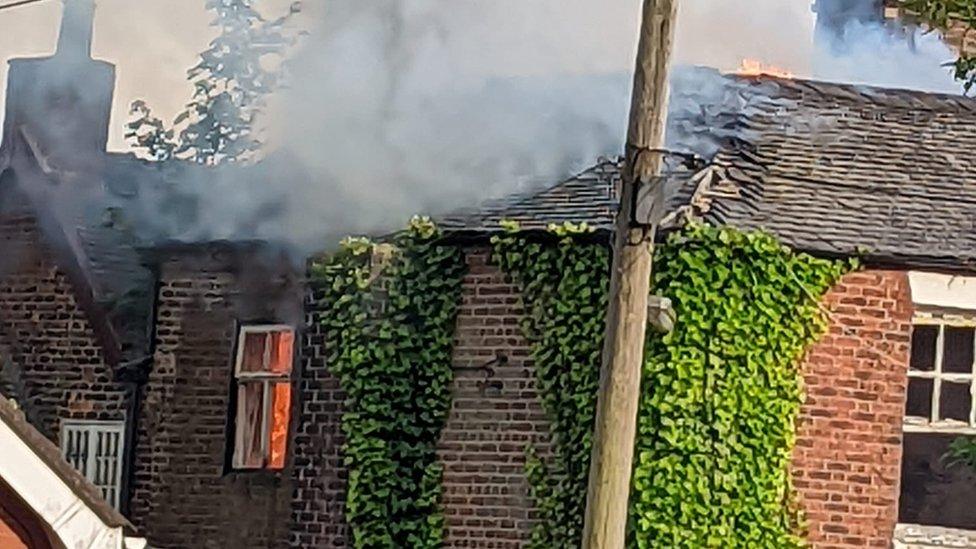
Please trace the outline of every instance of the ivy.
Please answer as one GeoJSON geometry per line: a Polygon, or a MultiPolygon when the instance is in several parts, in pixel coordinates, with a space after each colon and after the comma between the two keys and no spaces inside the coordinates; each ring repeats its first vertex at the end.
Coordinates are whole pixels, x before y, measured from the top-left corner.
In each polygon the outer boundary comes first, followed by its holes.
{"type": "MultiPolygon", "coordinates": [[[[797,365],[807,347],[819,337],[825,327],[825,316],[819,305],[821,297],[851,265],[794,253],[766,234],[692,225],[673,235],[666,244],[658,247],[655,259],[655,292],[670,298],[678,315],[674,330],[665,336],[649,330],[643,378],[631,508],[631,544],[640,547],[796,547],[802,545],[800,518],[793,499],[788,467],[795,434],[795,421],[802,399],[801,377],[797,365]]],[[[559,240],[554,244],[528,238],[513,224],[506,224],[507,234],[494,238],[494,260],[519,283],[526,307],[523,329],[531,344],[543,406],[551,421],[553,457],[542,461],[531,448],[526,471],[541,521],[533,533],[531,547],[578,547],[581,536],[609,276],[610,249],[581,237],[587,227],[568,225],[549,228],[559,240]]]]}
{"type": "Polygon", "coordinates": [[[851,265],[794,253],[766,234],[696,225],[674,235],[658,250],[654,285],[657,292],[671,298],[678,318],[674,330],[665,336],[649,336],[643,379],[632,500],[632,528],[637,547],[801,547],[799,513],[793,498],[788,466],[795,436],[795,422],[802,400],[801,378],[797,365],[807,347],[821,335],[827,322],[819,303],[822,296],[851,265]]]}
{"type": "Polygon", "coordinates": [[[395,236],[390,244],[376,244],[364,239],[346,239],[337,254],[313,267],[314,281],[324,294],[319,306],[330,347],[329,361],[347,396],[342,423],[345,440],[344,461],[349,471],[345,516],[351,529],[352,545],[358,548],[441,547],[444,521],[440,510],[441,469],[436,460],[436,446],[450,406],[451,350],[465,264],[460,249],[440,243],[438,229],[427,219],[415,218],[406,231],[395,236]]]}
{"type": "Polygon", "coordinates": [[[579,547],[581,542],[591,447],[591,434],[594,423],[609,279],[610,255],[608,246],[581,242],[580,238],[591,230],[585,225],[566,224],[550,227],[550,232],[559,239],[555,244],[531,240],[517,233],[518,225],[506,224],[507,234],[493,238],[494,261],[519,283],[526,310],[522,328],[532,346],[536,380],[544,410],[550,420],[553,459],[542,461],[534,448],[528,448],[527,473],[532,497],[541,519],[532,532],[530,547],[542,549],[557,547],[579,547]]]}

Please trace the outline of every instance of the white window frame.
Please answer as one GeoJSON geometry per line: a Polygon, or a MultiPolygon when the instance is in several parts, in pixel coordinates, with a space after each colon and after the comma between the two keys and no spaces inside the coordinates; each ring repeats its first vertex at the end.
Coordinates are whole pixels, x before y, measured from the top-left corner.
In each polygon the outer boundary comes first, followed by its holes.
{"type": "Polygon", "coordinates": [[[976,336],[974,336],[973,363],[968,373],[957,373],[943,372],[945,332],[947,328],[966,328],[976,330],[976,316],[924,311],[916,314],[913,320],[913,332],[916,327],[938,327],[938,333],[936,338],[933,369],[929,371],[913,370],[909,364],[907,376],[911,379],[933,379],[931,409],[929,417],[911,416],[905,415],[903,426],[904,432],[976,434],[976,336]],[[941,389],[944,381],[958,383],[968,383],[971,397],[969,418],[967,422],[951,419],[939,419],[941,400],[941,389]]]}
{"type": "MultiPolygon", "coordinates": [[[[261,453],[265,460],[268,456],[270,441],[270,426],[271,416],[272,388],[276,383],[291,382],[294,363],[286,374],[277,374],[269,372],[242,372],[246,337],[251,334],[266,334],[285,331],[290,332],[293,337],[293,345],[297,345],[297,332],[294,326],[283,324],[268,324],[266,325],[244,325],[240,327],[238,334],[234,373],[238,394],[238,401],[234,411],[235,423],[233,446],[232,467],[237,470],[259,470],[268,468],[267,463],[257,466],[248,465],[244,464],[243,447],[240,442],[243,438],[245,426],[241,416],[241,395],[240,390],[241,382],[262,382],[262,417],[265,423],[261,428],[261,453]]],[[[266,366],[270,360],[270,347],[266,346],[264,360],[266,366]]]]}
{"type": "Polygon", "coordinates": [[[116,509],[120,509],[125,449],[125,421],[96,421],[63,419],[61,423],[60,436],[60,451],[65,460],[78,470],[91,484],[98,488],[106,501],[116,509]],[[78,436],[86,436],[85,461],[82,467],[68,453],[75,450],[69,445],[78,436]],[[111,435],[117,438],[117,455],[113,458],[96,459],[101,445],[106,444],[111,445],[111,438],[104,435],[111,435]],[[106,472],[110,479],[103,479],[106,472]]]}

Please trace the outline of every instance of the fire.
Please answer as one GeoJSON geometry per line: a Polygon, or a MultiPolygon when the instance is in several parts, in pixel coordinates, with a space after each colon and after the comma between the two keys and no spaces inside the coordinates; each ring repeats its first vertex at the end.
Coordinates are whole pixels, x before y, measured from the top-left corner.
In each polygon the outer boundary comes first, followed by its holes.
{"type": "Polygon", "coordinates": [[[742,60],[739,69],[735,72],[740,75],[751,76],[767,75],[790,79],[794,78],[794,74],[788,70],[765,63],[759,60],[746,58],[742,60]]]}

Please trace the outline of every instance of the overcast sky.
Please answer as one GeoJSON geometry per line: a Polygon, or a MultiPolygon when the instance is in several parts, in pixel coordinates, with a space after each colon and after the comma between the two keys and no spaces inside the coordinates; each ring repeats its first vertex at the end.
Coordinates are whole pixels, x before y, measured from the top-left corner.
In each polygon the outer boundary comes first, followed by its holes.
{"type": "MultiPolygon", "coordinates": [[[[495,75],[563,72],[578,73],[628,70],[632,64],[640,0],[489,0],[428,0],[467,14],[472,26],[464,41],[452,45],[472,59],[497,59],[498,66],[476,66],[478,72],[495,75]],[[496,52],[517,47],[520,37],[536,32],[541,14],[574,42],[570,45],[555,43],[505,56],[496,52]],[[498,9],[500,4],[510,4],[506,9],[498,9]]],[[[213,36],[203,0],[98,0],[94,56],[118,65],[118,81],[109,147],[116,149],[124,148],[123,129],[132,99],[145,98],[159,114],[169,119],[187,101],[190,90],[184,75],[213,36]]],[[[730,69],[743,57],[757,57],[805,73],[812,37],[813,16],[810,12],[810,0],[686,0],[679,25],[678,60],[730,69]]],[[[48,54],[54,50],[60,16],[61,0],[51,0],[0,12],[0,59],[48,54]]],[[[309,20],[323,16],[324,0],[305,0],[309,20]]],[[[0,69],[0,101],[6,86],[6,62],[0,69]]],[[[288,5],[290,0],[261,0],[273,8],[288,5]]]]}

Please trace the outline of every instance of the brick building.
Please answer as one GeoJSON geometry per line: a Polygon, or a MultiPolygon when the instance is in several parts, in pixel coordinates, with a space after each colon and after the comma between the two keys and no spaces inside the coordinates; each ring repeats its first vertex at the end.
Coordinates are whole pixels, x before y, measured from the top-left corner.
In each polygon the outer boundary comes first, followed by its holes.
{"type": "MultiPolygon", "coordinates": [[[[142,163],[130,156],[104,152],[115,69],[90,58],[91,1],[71,0],[58,52],[50,58],[12,61],[0,165],[0,391],[18,402],[28,421],[156,547],[346,547],[349,539],[343,519],[346,474],[342,462],[342,389],[326,362],[330,344],[318,323],[317,292],[268,244],[257,242],[146,243],[125,207],[142,188],[162,186],[189,168],[142,163]]],[[[792,248],[823,257],[862,257],[863,269],[846,276],[824,299],[832,318],[828,334],[809,350],[801,366],[807,389],[793,462],[793,473],[814,547],[886,547],[895,542],[923,546],[938,537],[967,547],[976,524],[966,506],[976,481],[939,459],[954,436],[976,434],[973,355],[976,306],[973,210],[976,165],[966,154],[976,119],[976,101],[957,97],[765,77],[741,78],[694,70],[677,75],[669,148],[700,153],[703,158],[671,158],[663,235],[688,220],[770,231],[792,248]]],[[[542,230],[551,222],[586,221],[608,242],[620,170],[617,161],[607,161],[550,188],[442,219],[442,226],[465,253],[468,266],[455,338],[451,409],[437,453],[443,465],[447,547],[520,547],[535,521],[524,470],[525,446],[546,447],[550,432],[536,392],[529,346],[519,327],[523,306],[516,286],[489,259],[489,238],[503,219],[518,219],[527,230],[542,230]]]]}

